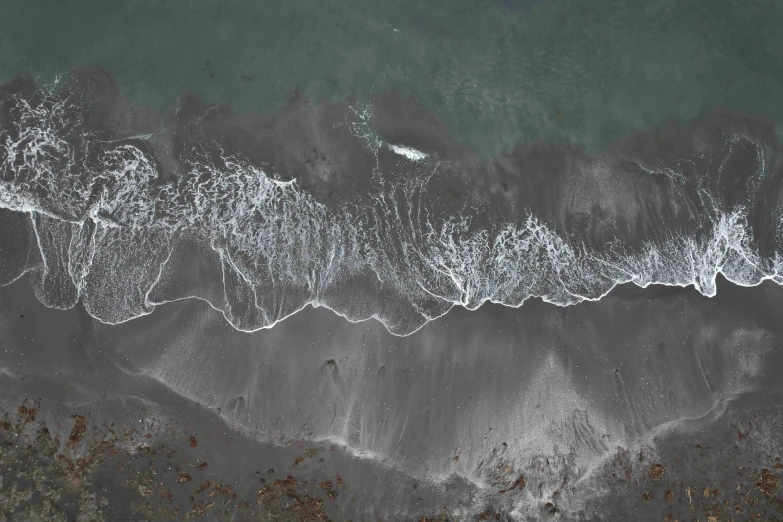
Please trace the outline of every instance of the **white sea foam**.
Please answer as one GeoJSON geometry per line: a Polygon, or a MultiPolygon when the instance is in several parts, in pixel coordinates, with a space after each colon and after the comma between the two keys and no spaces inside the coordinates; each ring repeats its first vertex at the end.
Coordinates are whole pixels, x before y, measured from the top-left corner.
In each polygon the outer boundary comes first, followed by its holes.
{"type": "Polygon", "coordinates": [[[425,153],[410,147],[400,145],[388,144],[389,148],[394,152],[411,160],[412,161],[422,161],[428,157],[428,154],[425,153]]]}
{"type": "MultiPolygon", "coordinates": [[[[740,286],[754,286],[769,278],[781,284],[781,258],[764,259],[754,247],[753,233],[742,207],[714,213],[708,228],[697,233],[672,232],[635,247],[616,243],[600,251],[570,241],[532,214],[520,222],[497,224],[477,230],[464,215],[434,215],[421,179],[377,190],[369,207],[328,208],[291,181],[284,182],[238,156],[208,152],[205,142],[183,152],[188,173],[175,183],[161,183],[153,157],[127,139],[99,140],[83,132],[75,140],[73,130],[82,123],[69,114],[67,103],[52,96],[35,105],[16,97],[12,107],[18,125],[14,131],[0,130],[0,207],[30,214],[43,262],[33,271],[37,296],[48,306],[71,307],[82,297],[86,309],[101,322],[116,323],[149,313],[168,298],[151,299],[178,240],[184,236],[196,236],[219,260],[223,289],[221,298],[191,295],[209,301],[235,328],[246,331],[267,328],[309,304],[326,307],[353,321],[377,318],[395,335],[408,335],[457,304],[474,310],[487,301],[517,307],[532,295],[561,306],[602,298],[617,284],[694,286],[702,295],[715,296],[718,273],[740,286]],[[373,274],[372,291],[354,286],[369,283],[358,274],[373,274]],[[349,296],[371,294],[359,303],[349,296]]],[[[391,150],[417,162],[427,155],[409,147],[390,145],[391,150]]],[[[198,137],[197,122],[188,130],[198,137]]]]}

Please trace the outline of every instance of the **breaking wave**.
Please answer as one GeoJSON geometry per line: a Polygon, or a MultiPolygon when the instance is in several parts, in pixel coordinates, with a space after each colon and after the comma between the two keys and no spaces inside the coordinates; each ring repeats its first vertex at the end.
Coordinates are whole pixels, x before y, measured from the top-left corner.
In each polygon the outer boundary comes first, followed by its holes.
{"type": "MultiPolygon", "coordinates": [[[[232,148],[203,123],[212,107],[202,108],[186,119],[184,103],[151,133],[133,134],[129,114],[136,110],[97,88],[92,74],[38,89],[24,79],[4,89],[0,103],[0,197],[6,238],[16,234],[14,248],[3,248],[2,282],[8,283],[28,273],[39,300],[49,307],[70,308],[80,302],[94,318],[113,325],[152,312],[157,304],[190,297],[206,300],[238,330],[249,331],[268,327],[308,305],[327,307],[354,322],[375,317],[395,335],[408,335],[457,304],[474,310],[487,301],[517,307],[532,296],[562,306],[601,298],[617,284],[693,286],[707,297],[715,294],[718,273],[738,285],[751,286],[768,279],[783,285],[778,244],[782,224],[776,207],[758,212],[761,191],[770,190],[775,147],[753,136],[723,133],[718,151],[700,152],[665,168],[651,169],[675,192],[691,199],[698,216],[689,224],[652,227],[645,236],[579,234],[533,210],[534,205],[515,205],[515,212],[494,212],[508,188],[484,198],[463,197],[458,204],[443,204],[432,188],[465,165],[442,154],[375,135],[366,118],[353,108],[329,125],[342,125],[374,160],[368,171],[351,174],[366,180],[367,189],[338,199],[320,195],[303,173],[277,171],[274,162],[259,162],[239,146],[232,148]],[[677,168],[684,163],[729,165],[736,150],[753,151],[752,167],[717,186],[711,170],[690,174],[677,168]],[[742,196],[729,198],[720,190],[729,185],[742,196]],[[763,249],[756,237],[761,227],[769,240],[763,249]],[[24,252],[24,234],[30,235],[30,253],[24,252]],[[759,213],[764,226],[751,223],[759,213]]],[[[623,221],[610,215],[601,230],[621,229],[623,221]]],[[[474,162],[462,179],[487,175],[474,162]]],[[[313,172],[323,172],[330,160],[321,155],[313,172]]],[[[637,204],[635,214],[642,215],[648,210],[637,204]]]]}

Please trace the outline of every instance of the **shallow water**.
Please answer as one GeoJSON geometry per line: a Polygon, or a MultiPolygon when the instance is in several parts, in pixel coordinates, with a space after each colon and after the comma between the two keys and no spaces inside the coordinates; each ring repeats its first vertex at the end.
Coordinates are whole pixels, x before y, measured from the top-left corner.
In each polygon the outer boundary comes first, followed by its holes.
{"type": "Polygon", "coordinates": [[[775,0],[747,2],[705,0],[685,4],[671,1],[640,2],[606,1],[591,3],[545,0],[507,0],[480,2],[401,2],[369,6],[360,2],[326,2],[294,1],[279,5],[247,1],[167,2],[165,6],[143,1],[127,2],[121,7],[97,1],[69,0],[53,6],[40,0],[9,5],[1,23],[0,77],[5,81],[24,71],[45,84],[75,65],[104,67],[116,77],[123,93],[136,103],[158,110],[170,106],[182,92],[193,92],[212,103],[228,102],[239,111],[270,113],[280,109],[295,88],[309,100],[368,99],[372,93],[395,92],[414,97],[446,123],[457,141],[486,155],[499,154],[525,141],[568,142],[595,152],[629,133],[675,118],[685,122],[720,107],[763,115],[779,123],[783,118],[779,95],[783,70],[779,54],[783,9],[775,0]]]}

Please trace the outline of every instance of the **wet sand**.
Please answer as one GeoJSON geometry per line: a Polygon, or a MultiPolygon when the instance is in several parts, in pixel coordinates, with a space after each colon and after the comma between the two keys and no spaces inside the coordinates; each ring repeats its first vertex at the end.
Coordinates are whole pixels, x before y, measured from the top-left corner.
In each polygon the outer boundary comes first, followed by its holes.
{"type": "MultiPolygon", "coordinates": [[[[716,298],[705,298],[691,289],[620,287],[601,301],[562,308],[532,300],[518,310],[488,305],[475,312],[455,310],[407,338],[392,336],[376,321],[352,324],[324,309],[305,310],[271,329],[248,334],[233,330],[205,303],[193,300],[167,304],[148,316],[120,325],[106,326],[89,317],[81,307],[66,311],[46,309],[34,298],[26,280],[2,288],[3,406],[13,419],[15,405],[40,400],[41,420],[66,444],[70,413],[83,415],[105,438],[110,424],[117,432],[133,427],[152,434],[151,440],[182,449],[190,435],[211,441],[189,455],[189,462],[208,459],[211,482],[232,483],[247,496],[258,483],[256,472],[275,468],[277,477],[320,482],[338,475],[351,487],[323,508],[334,519],[382,517],[389,520],[436,514],[447,504],[449,516],[471,519],[488,509],[514,519],[545,517],[554,507],[567,519],[601,519],[620,510],[646,521],[646,515],[687,506],[683,493],[671,504],[660,491],[653,501],[635,500],[625,488],[625,504],[616,504],[617,486],[611,479],[625,450],[629,453],[633,473],[643,478],[653,460],[672,462],[684,444],[718,439],[709,464],[716,469],[727,466],[737,417],[758,410],[768,422],[781,412],[781,332],[776,316],[783,294],[775,284],[746,289],[723,282],[716,298]],[[527,486],[513,487],[521,475],[527,486]]],[[[744,420],[736,430],[749,432],[748,457],[772,467],[780,450],[774,425],[762,428],[747,427],[744,420]]],[[[167,467],[153,459],[143,468],[167,467]]],[[[180,459],[167,459],[180,468],[189,471],[180,459]]],[[[629,478],[629,488],[645,487],[629,478]]]]}

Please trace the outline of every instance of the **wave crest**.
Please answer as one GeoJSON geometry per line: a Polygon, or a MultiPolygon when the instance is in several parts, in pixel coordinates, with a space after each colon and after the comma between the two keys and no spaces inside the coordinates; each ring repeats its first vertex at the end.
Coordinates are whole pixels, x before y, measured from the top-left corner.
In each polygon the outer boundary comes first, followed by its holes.
{"type": "MultiPolygon", "coordinates": [[[[368,170],[356,173],[368,187],[336,203],[311,188],[320,179],[333,179],[334,159],[347,155],[334,147],[329,158],[321,154],[303,175],[277,172],[274,162],[260,162],[239,145],[228,151],[245,124],[223,124],[220,134],[203,122],[213,108],[198,108],[199,117],[170,116],[161,131],[129,136],[128,122],[117,123],[118,114],[135,111],[91,73],[74,73],[70,82],[36,90],[27,85],[5,90],[0,103],[0,207],[29,216],[29,227],[18,232],[34,234],[37,253],[24,263],[4,263],[3,281],[15,280],[28,270],[38,298],[49,307],[70,308],[81,299],[90,314],[104,323],[119,323],[150,312],[160,303],[191,297],[203,299],[222,312],[233,327],[246,331],[269,327],[307,305],[325,306],[353,321],[377,318],[394,334],[406,336],[457,304],[473,310],[488,301],[516,307],[532,296],[562,306],[599,299],[619,283],[694,286],[702,295],[713,296],[718,273],[738,285],[751,286],[767,279],[783,284],[778,249],[782,221],[776,207],[768,209],[758,192],[777,186],[779,175],[770,171],[771,145],[749,135],[723,132],[723,146],[716,151],[700,151],[703,165],[728,164],[749,151],[756,160],[733,166],[739,173],[688,172],[680,167],[696,155],[678,157],[676,164],[653,170],[634,164],[649,175],[663,172],[667,181],[641,182],[688,201],[682,207],[702,209],[696,219],[669,226],[661,219],[644,234],[608,233],[609,241],[596,240],[597,231],[632,227],[615,214],[586,231],[535,214],[535,196],[526,195],[530,205],[510,204],[507,186],[470,195],[469,184],[495,175],[487,168],[428,150],[412,158],[383,156],[385,150],[420,150],[422,144],[370,147],[363,135],[350,135],[374,160],[368,170]],[[773,248],[762,252],[754,237],[753,220],[761,207],[765,212],[761,222],[773,227],[773,248]],[[464,197],[450,199],[432,190],[457,179],[464,197]]],[[[570,169],[560,186],[572,187],[588,167],[594,177],[605,162],[581,158],[584,166],[570,169]]],[[[658,219],[637,200],[634,220],[658,219]]]]}

